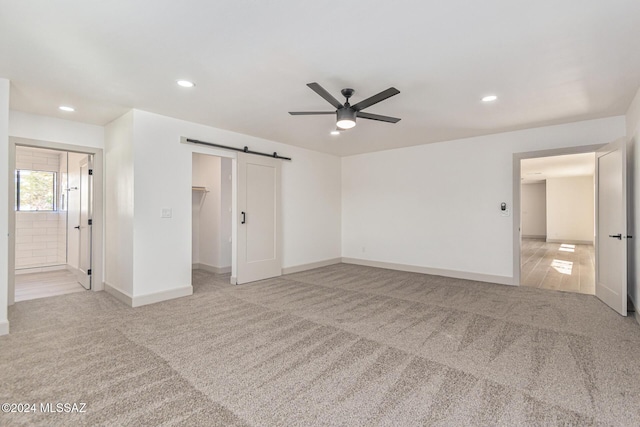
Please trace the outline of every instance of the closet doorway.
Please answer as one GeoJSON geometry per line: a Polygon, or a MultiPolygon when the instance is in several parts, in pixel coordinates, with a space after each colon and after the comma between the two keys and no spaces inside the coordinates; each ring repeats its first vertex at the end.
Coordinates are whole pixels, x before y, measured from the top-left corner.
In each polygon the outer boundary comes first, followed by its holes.
{"type": "Polygon", "coordinates": [[[14,233],[14,302],[84,291],[92,288],[92,259],[93,163],[93,155],[54,149],[15,145],[15,182],[13,187],[14,233]]]}
{"type": "Polygon", "coordinates": [[[232,165],[233,159],[206,154],[192,153],[192,263],[194,291],[197,292],[200,285],[205,283],[229,286],[232,267],[232,165]]]}

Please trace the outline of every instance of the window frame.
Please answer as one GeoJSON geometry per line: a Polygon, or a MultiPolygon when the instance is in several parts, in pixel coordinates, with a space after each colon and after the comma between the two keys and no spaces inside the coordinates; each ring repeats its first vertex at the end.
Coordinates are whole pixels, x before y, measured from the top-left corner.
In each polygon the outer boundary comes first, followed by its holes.
{"type": "Polygon", "coordinates": [[[58,205],[57,201],[58,191],[58,172],[54,171],[39,170],[31,169],[26,169],[15,169],[15,185],[16,183],[15,191],[16,199],[14,208],[16,212],[58,212],[58,205]],[[22,171],[35,172],[53,174],[52,195],[52,209],[21,209],[20,204],[20,197],[21,193],[20,186],[20,172],[22,171]]]}

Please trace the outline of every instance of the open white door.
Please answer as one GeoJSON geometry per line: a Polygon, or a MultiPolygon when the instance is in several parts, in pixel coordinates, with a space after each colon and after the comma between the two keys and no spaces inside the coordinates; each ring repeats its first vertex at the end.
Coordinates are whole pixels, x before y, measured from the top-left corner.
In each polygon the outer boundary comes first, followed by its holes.
{"type": "Polygon", "coordinates": [[[77,280],[87,289],[91,289],[91,255],[92,225],[92,168],[91,157],[93,156],[88,155],[80,161],[80,177],[79,192],[80,196],[79,253],[77,280]]]}
{"type": "Polygon", "coordinates": [[[237,162],[238,173],[237,190],[237,210],[239,217],[237,221],[237,284],[244,283],[275,277],[281,275],[280,200],[280,160],[242,153],[238,153],[237,162]]]}
{"type": "Polygon", "coordinates": [[[627,316],[627,240],[626,181],[626,144],[623,138],[605,146],[596,153],[596,296],[623,316],[627,316]]]}

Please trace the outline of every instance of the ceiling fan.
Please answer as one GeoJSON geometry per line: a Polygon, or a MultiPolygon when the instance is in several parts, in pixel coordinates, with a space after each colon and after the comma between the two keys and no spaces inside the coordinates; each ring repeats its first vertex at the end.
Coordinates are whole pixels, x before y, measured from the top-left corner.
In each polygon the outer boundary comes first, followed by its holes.
{"type": "Polygon", "coordinates": [[[354,89],[346,88],[341,90],[342,95],[347,99],[343,105],[327,91],[316,82],[306,84],[310,88],[336,108],[337,111],[288,112],[292,115],[317,115],[336,114],[337,118],[336,124],[339,129],[344,130],[353,128],[356,124],[356,117],[366,119],[392,123],[396,123],[402,119],[363,112],[362,110],[400,93],[396,88],[392,87],[353,105],[349,105],[349,98],[355,93],[354,89]]]}

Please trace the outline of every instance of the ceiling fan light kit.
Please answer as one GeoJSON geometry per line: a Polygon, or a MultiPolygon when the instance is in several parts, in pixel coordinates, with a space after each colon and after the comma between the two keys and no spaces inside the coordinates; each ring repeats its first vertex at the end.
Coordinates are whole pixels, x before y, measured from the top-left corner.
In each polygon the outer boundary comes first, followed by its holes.
{"type": "Polygon", "coordinates": [[[369,107],[390,97],[401,93],[396,88],[392,87],[360,102],[354,105],[350,105],[349,98],[355,93],[354,89],[348,88],[342,89],[341,93],[345,98],[344,106],[327,91],[318,84],[314,82],[306,85],[336,108],[335,112],[327,111],[299,112],[288,112],[292,115],[317,115],[336,114],[336,125],[339,130],[346,130],[355,127],[357,117],[365,119],[380,121],[390,123],[397,123],[401,119],[393,117],[385,116],[363,112],[361,110],[369,107]]]}
{"type": "Polygon", "coordinates": [[[337,127],[344,130],[353,128],[356,124],[356,111],[346,108],[337,110],[337,121],[336,123],[337,127]]]}

